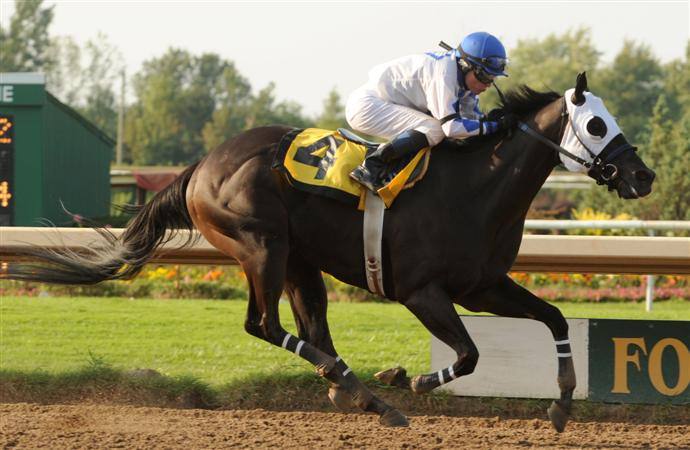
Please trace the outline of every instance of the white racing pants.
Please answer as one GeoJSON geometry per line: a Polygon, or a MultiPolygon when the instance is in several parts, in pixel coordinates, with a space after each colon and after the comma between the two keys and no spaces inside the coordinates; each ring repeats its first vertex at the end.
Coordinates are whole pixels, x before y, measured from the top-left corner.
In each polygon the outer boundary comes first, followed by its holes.
{"type": "Polygon", "coordinates": [[[402,132],[413,129],[425,134],[431,146],[435,146],[442,141],[445,136],[440,121],[431,116],[412,108],[392,103],[380,98],[376,92],[364,87],[354,91],[348,99],[345,111],[347,121],[353,130],[390,140],[402,132]]]}

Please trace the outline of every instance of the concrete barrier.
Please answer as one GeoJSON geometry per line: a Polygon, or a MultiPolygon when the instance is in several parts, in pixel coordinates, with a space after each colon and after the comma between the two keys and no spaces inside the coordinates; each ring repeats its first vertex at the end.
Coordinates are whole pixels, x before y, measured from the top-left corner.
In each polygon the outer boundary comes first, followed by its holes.
{"type": "MultiPolygon", "coordinates": [[[[609,402],[632,403],[659,403],[690,404],[690,322],[673,321],[588,319],[568,319],[570,338],[577,381],[574,398],[609,402]]],[[[534,320],[483,316],[463,316],[462,320],[481,354],[474,373],[457,379],[442,387],[457,395],[532,398],[558,398],[556,349],[551,334],[545,325],[534,320]]],[[[457,361],[454,351],[437,339],[432,337],[431,348],[431,369],[435,372],[457,361]]]]}

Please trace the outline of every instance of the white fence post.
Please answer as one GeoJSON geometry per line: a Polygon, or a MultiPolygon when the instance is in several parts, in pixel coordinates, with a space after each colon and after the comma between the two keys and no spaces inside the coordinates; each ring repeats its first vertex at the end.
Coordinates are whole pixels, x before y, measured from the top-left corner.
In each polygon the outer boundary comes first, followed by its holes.
{"type": "MultiPolygon", "coordinates": [[[[654,292],[655,276],[650,274],[647,275],[646,296],[646,300],[645,305],[646,312],[651,312],[653,304],[654,296],[654,292]]],[[[654,230],[649,229],[648,232],[648,236],[655,236],[654,230]]]]}

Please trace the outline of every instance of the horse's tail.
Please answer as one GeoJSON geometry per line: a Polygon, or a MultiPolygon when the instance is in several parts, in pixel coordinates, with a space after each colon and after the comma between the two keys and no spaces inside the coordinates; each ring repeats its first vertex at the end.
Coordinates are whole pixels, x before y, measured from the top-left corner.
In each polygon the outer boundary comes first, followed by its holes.
{"type": "Polygon", "coordinates": [[[189,237],[180,247],[188,245],[194,240],[192,231],[194,226],[186,206],[186,189],[192,175],[199,162],[186,169],[166,188],[155,195],[151,201],[139,209],[137,213],[129,222],[125,230],[119,237],[103,227],[93,227],[102,236],[98,243],[80,246],[76,249],[48,249],[35,247],[22,251],[22,256],[26,256],[38,262],[11,264],[0,274],[0,278],[63,284],[93,284],[108,280],[129,279],[139,273],[158,247],[171,240],[179,230],[190,230],[189,237]]]}

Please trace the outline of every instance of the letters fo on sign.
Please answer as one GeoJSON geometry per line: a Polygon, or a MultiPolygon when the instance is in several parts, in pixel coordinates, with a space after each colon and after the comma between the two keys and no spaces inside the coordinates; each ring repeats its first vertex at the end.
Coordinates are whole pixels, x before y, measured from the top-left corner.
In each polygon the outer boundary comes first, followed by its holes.
{"type": "Polygon", "coordinates": [[[590,399],[597,401],[606,401],[640,403],[674,403],[685,404],[690,403],[690,338],[688,322],[674,321],[664,321],[602,320],[594,319],[590,321],[589,364],[589,387],[590,399]]]}
{"type": "Polygon", "coordinates": [[[652,385],[659,393],[669,396],[676,396],[684,392],[690,384],[690,351],[680,339],[666,338],[659,341],[648,351],[645,339],[641,337],[634,338],[612,338],[614,345],[614,383],[611,392],[629,394],[630,390],[628,384],[628,370],[632,367],[641,372],[640,358],[647,357],[647,373],[652,385]],[[678,360],[678,376],[674,386],[670,386],[665,378],[662,370],[665,358],[672,358],[676,356],[678,360]],[[670,352],[664,352],[667,348],[673,350],[670,352]]]}

